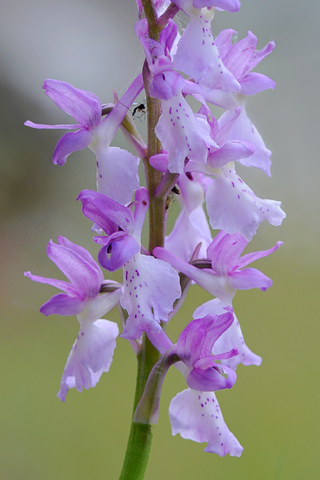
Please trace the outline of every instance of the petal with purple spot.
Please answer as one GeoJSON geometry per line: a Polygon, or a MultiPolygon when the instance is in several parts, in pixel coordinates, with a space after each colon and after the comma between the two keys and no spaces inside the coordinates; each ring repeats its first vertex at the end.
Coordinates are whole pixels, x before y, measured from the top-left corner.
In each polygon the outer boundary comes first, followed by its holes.
{"type": "Polygon", "coordinates": [[[191,19],[186,28],[178,44],[177,52],[174,58],[174,62],[175,68],[192,77],[196,83],[207,90],[218,89],[228,92],[236,92],[240,91],[240,85],[232,73],[227,69],[222,60],[212,35],[211,24],[214,14],[214,9],[210,10],[198,10],[190,9],[191,19]]]}
{"type": "Polygon", "coordinates": [[[240,457],[242,452],[243,448],[235,437],[229,430],[225,423],[217,400],[214,392],[204,392],[188,389],[177,394],[170,403],[169,412],[170,421],[173,435],[180,434],[182,438],[192,440],[199,443],[207,442],[206,452],[216,453],[221,456],[229,455],[240,457]]]}
{"type": "Polygon", "coordinates": [[[121,306],[126,309],[129,315],[126,322],[125,328],[121,336],[125,338],[136,338],[140,337],[143,331],[161,332],[160,320],[166,322],[168,319],[168,314],[172,311],[174,301],[180,297],[181,293],[179,278],[178,274],[168,263],[150,256],[143,255],[138,253],[124,266],[123,295],[121,299],[121,306]]]}
{"type": "Polygon", "coordinates": [[[197,118],[180,92],[179,94],[166,101],[162,100],[162,113],[155,129],[155,132],[162,143],[163,147],[169,154],[169,171],[173,173],[182,173],[183,171],[186,158],[202,163],[206,162],[208,151],[206,144],[203,138],[205,133],[209,138],[209,132],[210,128],[207,122],[202,118],[197,118]]]}
{"type": "Polygon", "coordinates": [[[259,226],[264,220],[268,220],[269,224],[279,226],[286,215],[280,207],[281,202],[265,199],[258,198],[250,188],[236,173],[234,167],[231,163],[215,171],[215,178],[212,184],[208,187],[206,198],[207,210],[212,228],[224,230],[230,234],[239,233],[249,242],[256,233],[259,226]]]}
{"type": "Polygon", "coordinates": [[[81,392],[83,388],[87,389],[95,386],[98,382],[103,372],[108,372],[112,361],[114,350],[116,346],[116,338],[119,332],[117,324],[106,320],[98,320],[93,323],[90,323],[85,326],[81,326],[78,336],[72,347],[65,366],[61,381],[60,390],[57,396],[64,402],[69,388],[75,388],[81,392]]]}

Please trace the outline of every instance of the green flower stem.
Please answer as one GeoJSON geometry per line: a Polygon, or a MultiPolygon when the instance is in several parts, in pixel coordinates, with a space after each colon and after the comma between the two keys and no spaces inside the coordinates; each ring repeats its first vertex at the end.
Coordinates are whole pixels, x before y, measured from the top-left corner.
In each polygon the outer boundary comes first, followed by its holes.
{"type": "MultiPolygon", "coordinates": [[[[150,452],[152,437],[152,425],[149,423],[132,422],[128,441],[126,454],[121,474],[118,480],[143,480],[148,461],[150,452]]],[[[137,356],[137,365],[138,367],[136,383],[136,390],[133,411],[133,415],[143,393],[150,372],[157,361],[159,356],[158,352],[154,348],[146,336],[144,335],[140,353],[137,356]]]]}
{"type": "Polygon", "coordinates": [[[152,434],[151,428],[152,428],[151,424],[148,424],[132,422],[125,460],[123,466],[123,468],[119,480],[143,480],[148,461],[151,446],[152,434]]]}
{"type": "MultiPolygon", "coordinates": [[[[154,194],[162,179],[163,175],[152,167],[149,162],[150,157],[161,152],[161,145],[155,134],[155,129],[161,113],[161,103],[159,99],[153,98],[149,94],[150,72],[146,61],[143,68],[143,76],[147,102],[148,122],[148,144],[147,157],[143,159],[149,198],[149,248],[150,254],[156,246],[164,246],[166,215],[166,195],[159,196],[154,194]]],[[[150,423],[132,421],[125,459],[119,480],[143,480],[150,452],[152,436],[152,427],[150,423]]],[[[144,333],[140,352],[137,357],[138,366],[137,371],[136,390],[134,402],[133,415],[142,396],[150,373],[159,358],[159,354],[144,333]]],[[[142,0],[143,5],[149,28],[149,37],[158,41],[161,30],[164,25],[157,25],[157,16],[151,0],[142,0]]]]}

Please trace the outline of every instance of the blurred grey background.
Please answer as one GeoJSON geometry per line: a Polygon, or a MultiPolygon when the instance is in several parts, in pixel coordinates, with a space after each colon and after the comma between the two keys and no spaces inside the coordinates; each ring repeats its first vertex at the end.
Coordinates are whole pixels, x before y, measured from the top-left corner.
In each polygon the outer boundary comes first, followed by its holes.
{"type": "MultiPolygon", "coordinates": [[[[103,376],[97,388],[81,393],[69,392],[65,405],[56,398],[63,367],[78,329],[76,318],[43,318],[37,308],[56,292],[53,288],[37,285],[22,276],[25,269],[47,277],[60,275],[46,256],[47,241],[63,235],[97,253],[97,247],[92,241],[91,225],[74,199],[83,188],[95,188],[95,160],[88,150],[72,155],[64,167],[54,166],[51,160],[53,149],[62,132],[33,130],[22,125],[28,119],[38,123],[69,123],[70,119],[48,99],[41,87],[46,78],[60,79],[97,94],[103,103],[112,101],[112,88],[121,95],[142,67],[143,55],[133,29],[136,18],[135,0],[57,0],[53,3],[46,0],[2,0],[0,17],[1,93],[0,165],[1,347],[1,385],[0,478],[4,480],[117,479],[124,453],[130,421],[135,374],[133,355],[127,343],[120,338],[110,373],[103,376]]],[[[288,217],[280,228],[262,225],[249,250],[270,248],[277,240],[284,240],[284,246],[271,258],[259,261],[256,266],[274,279],[274,287],[267,292],[242,292],[237,296],[235,307],[249,346],[265,360],[260,368],[238,368],[238,382],[233,389],[218,396],[227,424],[245,448],[242,459],[220,458],[202,452],[204,446],[171,436],[167,412],[170,398],[186,386],[173,371],[166,382],[146,480],[196,479],[202,474],[234,476],[240,479],[311,479],[319,477],[319,364],[318,341],[320,331],[318,310],[319,270],[319,162],[318,157],[319,53],[318,24],[320,12],[320,2],[243,0],[239,14],[217,13],[213,25],[214,35],[224,28],[234,28],[242,39],[250,29],[257,36],[259,50],[271,39],[277,44],[274,53],[263,61],[257,70],[272,77],[277,83],[276,91],[267,91],[249,99],[247,107],[250,116],[273,153],[272,179],[255,169],[239,169],[243,178],[260,197],[281,200],[288,217]]],[[[208,297],[195,287],[190,298],[170,331],[174,339],[188,321],[194,308],[208,297]]],[[[145,123],[136,122],[143,133],[145,123]]],[[[118,320],[116,312],[107,318],[118,320]]]]}

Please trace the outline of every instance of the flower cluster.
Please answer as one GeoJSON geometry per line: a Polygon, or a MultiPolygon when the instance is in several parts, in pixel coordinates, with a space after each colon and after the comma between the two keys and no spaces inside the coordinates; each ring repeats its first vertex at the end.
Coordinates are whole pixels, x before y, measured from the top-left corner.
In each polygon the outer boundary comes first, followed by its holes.
{"type": "MultiPolygon", "coordinates": [[[[79,334],[70,352],[62,377],[59,398],[64,401],[68,390],[95,387],[103,372],[109,371],[119,331],[117,324],[101,318],[117,305],[120,309],[122,324],[121,338],[129,340],[135,353],[139,353],[143,340],[147,337],[160,354],[157,375],[174,364],[185,377],[187,388],[172,399],[169,410],[172,433],[197,442],[208,442],[205,451],[240,456],[243,448],[224,422],[215,392],[235,385],[237,364],[260,365],[261,359],[245,343],[239,322],[233,310],[232,302],[237,290],[256,288],[264,291],[272,285],[272,280],[255,268],[247,267],[252,261],[271,254],[280,246],[281,242],[267,250],[241,255],[265,219],[272,225],[280,225],[285,216],[279,201],[258,198],[236,171],[237,162],[247,167],[257,167],[270,176],[270,151],[245,111],[245,97],[275,87],[274,80],[251,70],[274,49],[273,41],[257,52],[257,39],[250,31],[244,39],[237,41],[235,31],[228,29],[213,37],[211,26],[216,11],[237,12],[241,5],[237,0],[149,0],[160,35],[150,31],[150,20],[144,16],[145,1],[137,0],[139,18],[135,30],[145,54],[143,73],[136,77],[119,101],[115,93],[113,103],[102,104],[97,96],[61,81],[48,79],[44,84],[45,93],[63,110],[76,120],[76,124],[50,126],[27,121],[26,125],[35,128],[76,130],[64,134],[57,144],[53,154],[53,163],[63,165],[70,154],[87,147],[96,155],[97,191],[85,190],[78,195],[84,215],[93,222],[94,240],[100,247],[97,264],[88,251],[63,237],[58,237],[58,244],[49,241],[47,254],[71,282],[45,278],[26,272],[26,276],[35,281],[52,285],[63,291],[50,299],[40,310],[43,314],[76,315],[80,324],[79,334]],[[215,297],[202,305],[198,305],[174,344],[162,327],[173,318],[193,284],[199,285],[215,297]],[[137,130],[130,110],[144,88],[148,106],[157,104],[159,114],[152,134],[158,145],[157,151],[145,144],[137,130]],[[170,201],[178,195],[181,209],[171,233],[160,242],[144,246],[140,236],[150,207],[149,223],[153,222],[153,229],[164,232],[170,201]],[[123,132],[133,152],[110,145],[119,127],[123,132]],[[100,267],[110,272],[122,269],[123,284],[105,279],[100,267]],[[180,10],[188,17],[188,24],[181,32],[173,19],[180,10]],[[161,225],[153,214],[155,199],[162,202],[161,225]],[[224,109],[219,118],[214,118],[210,104],[224,109]],[[145,178],[139,178],[139,160],[144,166],[145,178]],[[156,187],[150,180],[152,175],[158,179],[156,187]]],[[[152,369],[136,414],[136,421],[144,417],[144,400],[149,394],[154,395],[151,421],[156,421],[160,389],[150,389],[154,373],[152,369]]]]}

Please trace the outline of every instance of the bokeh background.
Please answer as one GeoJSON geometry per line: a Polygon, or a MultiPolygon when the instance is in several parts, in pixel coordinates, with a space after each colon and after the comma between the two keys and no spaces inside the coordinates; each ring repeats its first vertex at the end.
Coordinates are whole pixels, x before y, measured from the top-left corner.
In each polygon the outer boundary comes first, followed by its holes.
{"type": "MultiPolygon", "coordinates": [[[[31,130],[22,125],[26,119],[41,123],[69,123],[69,119],[45,96],[41,86],[45,78],[60,79],[98,94],[102,102],[112,101],[112,88],[121,94],[141,68],[142,52],[132,28],[136,18],[135,0],[28,0],[2,0],[0,20],[1,58],[0,82],[1,96],[0,163],[1,226],[0,247],[1,307],[0,480],[54,480],[117,479],[120,471],[129,429],[135,378],[135,359],[128,343],[119,339],[112,367],[95,389],[80,393],[71,390],[64,405],[56,396],[64,364],[78,330],[76,318],[44,318],[37,309],[57,291],[49,286],[38,285],[23,277],[24,270],[50,277],[60,275],[46,256],[46,243],[61,234],[97,253],[88,222],[75,199],[82,188],[95,188],[95,168],[93,156],[87,151],[74,154],[63,167],[53,166],[51,156],[60,132],[31,130]]],[[[176,371],[170,371],[164,385],[159,422],[155,429],[151,455],[146,480],[174,479],[225,478],[272,480],[320,479],[319,450],[319,289],[319,162],[318,158],[319,120],[319,44],[317,36],[320,3],[311,0],[302,4],[296,0],[244,0],[238,14],[217,13],[213,26],[215,34],[224,28],[234,28],[242,39],[250,29],[257,35],[259,50],[272,38],[276,43],[276,51],[260,65],[259,70],[277,81],[277,90],[260,93],[248,102],[249,113],[273,153],[272,179],[254,169],[242,169],[241,174],[258,196],[281,200],[288,217],[280,228],[262,225],[249,250],[270,248],[277,240],[284,240],[284,246],[271,257],[258,261],[255,266],[274,279],[274,286],[268,291],[238,292],[234,308],[241,322],[248,346],[263,357],[262,367],[239,367],[237,383],[232,390],[219,393],[218,397],[226,422],[245,448],[241,459],[212,455],[203,452],[204,445],[172,436],[167,412],[170,399],[186,386],[176,371]]],[[[169,329],[174,339],[187,323],[194,308],[209,297],[195,286],[179,316],[169,329]]],[[[116,311],[107,318],[118,320],[116,311]]],[[[145,122],[136,122],[143,132],[145,122]]]]}

